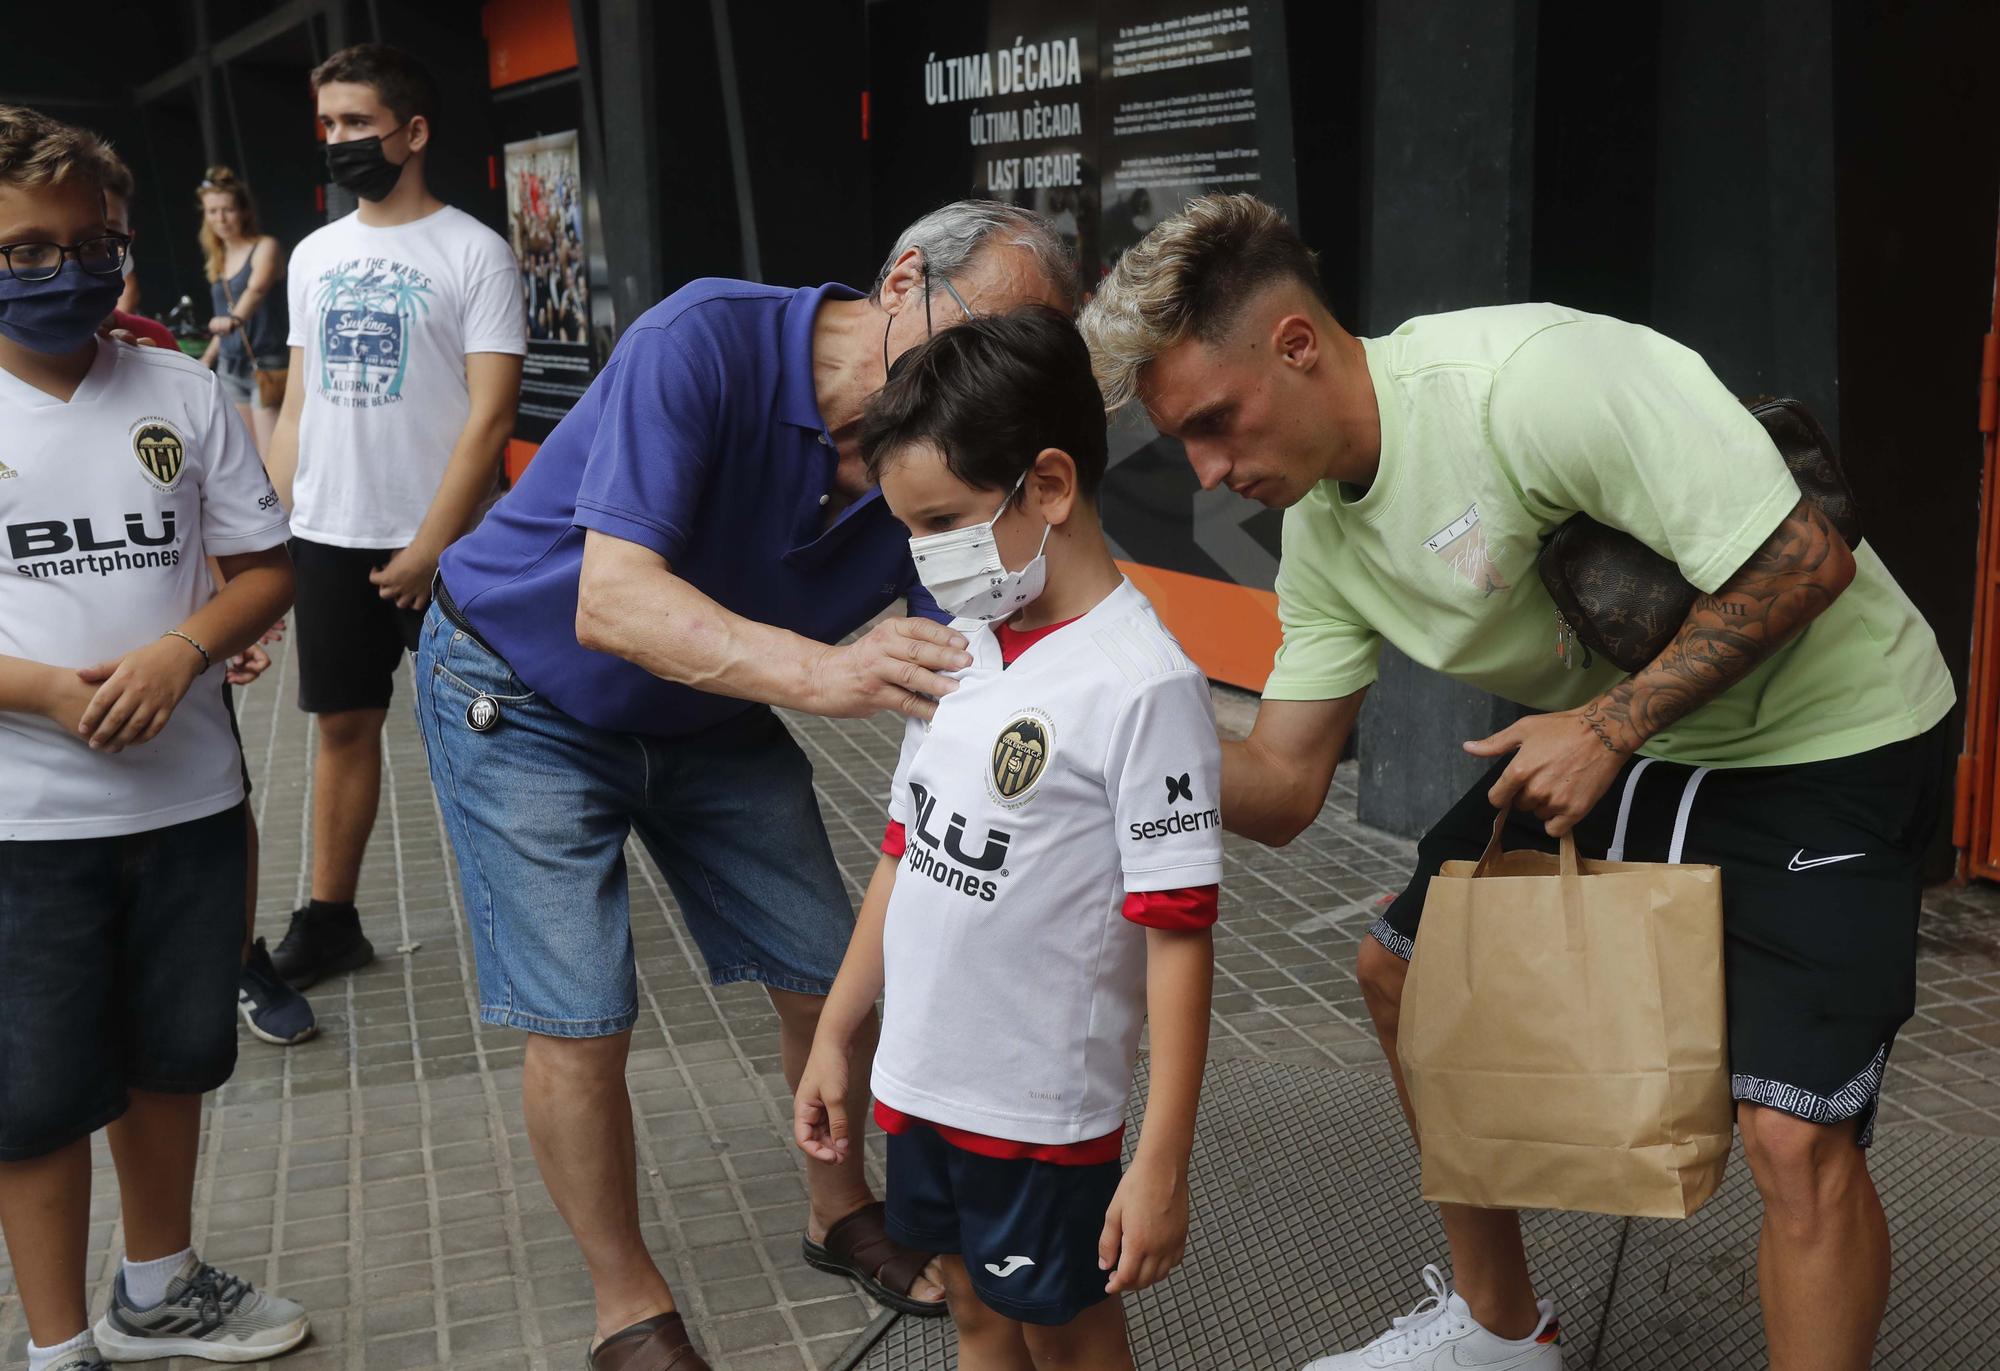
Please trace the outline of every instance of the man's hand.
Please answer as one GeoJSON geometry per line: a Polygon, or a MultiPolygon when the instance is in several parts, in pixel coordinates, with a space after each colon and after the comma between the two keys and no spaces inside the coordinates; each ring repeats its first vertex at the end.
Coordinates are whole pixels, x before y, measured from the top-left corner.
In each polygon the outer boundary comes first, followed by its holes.
{"type": "Polygon", "coordinates": [[[246,686],[256,681],[271,664],[271,659],[261,646],[253,645],[228,660],[225,675],[226,682],[233,686],[246,686]]]}
{"type": "Polygon", "coordinates": [[[1514,751],[1515,756],[1489,794],[1489,802],[1497,809],[1509,806],[1529,811],[1545,821],[1546,833],[1555,838],[1570,832],[1605,794],[1630,753],[1606,741],[1605,733],[1591,725],[1586,708],[1524,718],[1486,739],[1463,744],[1467,753],[1494,759],[1514,751]]]}
{"type": "Polygon", "coordinates": [[[825,649],[814,669],[811,712],[828,717],[861,717],[888,709],[927,720],[934,714],[937,701],[957,688],[957,681],[937,673],[971,665],[965,637],[925,618],[905,618],[882,622],[855,643],[825,649]]]}
{"type": "Polygon", "coordinates": [[[79,682],[98,687],[78,722],[78,730],[92,749],[114,753],[157,737],[206,664],[192,645],[176,637],[163,637],[120,658],[76,671],[79,682]]]}
{"type": "Polygon", "coordinates": [[[1168,1275],[1184,1257],[1188,1225],[1188,1198],[1184,1168],[1153,1160],[1141,1151],[1120,1182],[1106,1215],[1099,1246],[1099,1269],[1111,1272],[1105,1289],[1112,1294],[1146,1289],[1168,1275]]]}
{"type": "Polygon", "coordinates": [[[397,552],[385,565],[370,572],[369,579],[378,589],[378,594],[401,609],[422,611],[427,608],[440,554],[413,544],[397,552]]]}
{"type": "Polygon", "coordinates": [[[270,644],[282,641],[286,630],[286,622],[284,618],[280,618],[258,638],[259,644],[270,644]]]}
{"type": "Polygon", "coordinates": [[[794,1096],[794,1132],[796,1144],[812,1159],[829,1164],[845,1160],[851,1149],[850,1125],[845,1105],[850,1069],[847,1054],[833,1047],[816,1042],[794,1096]]]}

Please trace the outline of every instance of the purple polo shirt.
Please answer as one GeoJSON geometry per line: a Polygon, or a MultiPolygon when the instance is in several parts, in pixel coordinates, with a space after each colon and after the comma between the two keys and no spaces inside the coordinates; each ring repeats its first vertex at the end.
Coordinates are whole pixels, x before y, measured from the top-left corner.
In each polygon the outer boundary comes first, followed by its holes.
{"type": "Polygon", "coordinates": [[[583,398],[552,432],[515,488],[441,559],[442,578],[463,615],[529,687],[583,723],[610,730],[674,737],[720,722],[750,707],[747,702],[662,681],[627,660],[580,647],[574,632],[585,530],[594,530],[655,550],[683,578],[735,614],[828,643],[838,641],[908,594],[913,612],[944,618],[916,581],[905,531],[873,490],[825,528],[824,507],[832,488],[838,458],[817,406],[812,365],[813,319],[822,300],[859,298],[840,284],[792,290],[725,279],[703,279],[684,287],[634,321],[583,398]]]}

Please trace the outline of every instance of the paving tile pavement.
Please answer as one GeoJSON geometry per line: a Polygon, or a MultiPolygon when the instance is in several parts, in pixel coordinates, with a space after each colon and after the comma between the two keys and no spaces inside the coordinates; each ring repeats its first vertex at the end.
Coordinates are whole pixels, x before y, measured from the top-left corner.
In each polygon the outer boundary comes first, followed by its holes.
{"type": "MultiPolygon", "coordinates": [[[[588,1280],[531,1158],[520,1113],[522,1036],[478,1023],[471,951],[410,705],[407,671],[389,716],[382,808],[359,893],[377,963],[312,993],[322,1035],[295,1050],[272,1049],[242,1032],[239,1069],[208,1110],[197,1190],[196,1242],[207,1258],[308,1305],[315,1337],[283,1364],[301,1371],[582,1367],[592,1319],[588,1280]]],[[[642,1010],[630,1068],[645,1235],[720,1371],[802,1371],[830,1366],[875,1311],[849,1285],[805,1267],[797,1249],[805,1212],[802,1162],[791,1147],[775,1015],[753,986],[709,987],[656,867],[634,846],[630,871],[642,1010]]],[[[1229,840],[1213,1034],[1215,1056],[1384,1071],[1350,967],[1352,946],[1408,871],[1415,845],[1361,826],[1344,777],[1315,826],[1283,852],[1229,840]]],[[[2000,898],[1980,888],[1934,891],[1923,936],[1919,1014],[1897,1047],[1884,1114],[1886,1124],[2000,1136],[2000,898]]],[[[259,928],[274,942],[304,891],[313,728],[295,706],[290,654],[280,648],[268,678],[238,695],[263,842],[259,928]]],[[[790,721],[811,754],[835,852],[855,902],[872,865],[899,732],[890,721],[790,721]]],[[[120,1254],[115,1185],[100,1138],[89,1250],[98,1310],[120,1254]]],[[[0,1359],[20,1365],[26,1333],[10,1269],[0,1263],[0,1359]]]]}

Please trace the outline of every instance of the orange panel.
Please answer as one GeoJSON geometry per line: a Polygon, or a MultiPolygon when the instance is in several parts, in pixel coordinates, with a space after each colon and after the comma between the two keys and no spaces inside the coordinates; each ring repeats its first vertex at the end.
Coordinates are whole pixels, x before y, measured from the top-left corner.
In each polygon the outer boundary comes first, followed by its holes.
{"type": "Polygon", "coordinates": [[[504,458],[504,468],[509,486],[516,484],[539,448],[539,444],[512,437],[508,442],[504,458]]]}
{"type": "Polygon", "coordinates": [[[2000,796],[2000,431],[2000,404],[1995,401],[2000,388],[2000,246],[1996,246],[1996,281],[1991,329],[1983,344],[1978,420],[1983,434],[1983,466],[1972,650],[1966,699],[1966,737],[1959,763],[1953,838],[1961,853],[1960,875],[2000,879],[2000,821],[1995,820],[2000,796]]]}
{"type": "Polygon", "coordinates": [[[1120,562],[1121,569],[1149,599],[1182,646],[1210,678],[1253,691],[1261,692],[1281,638],[1275,593],[1129,562],[1120,562]]]}
{"type": "Polygon", "coordinates": [[[489,51],[489,85],[495,89],[578,66],[578,57],[568,0],[486,0],[483,10],[483,25],[489,51]]]}

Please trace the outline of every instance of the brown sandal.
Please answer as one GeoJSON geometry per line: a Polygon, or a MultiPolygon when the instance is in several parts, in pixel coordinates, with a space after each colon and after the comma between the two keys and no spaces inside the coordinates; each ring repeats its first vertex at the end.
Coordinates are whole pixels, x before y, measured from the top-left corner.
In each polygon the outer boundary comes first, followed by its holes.
{"type": "Polygon", "coordinates": [[[586,1357],[589,1371],[711,1371],[709,1364],[695,1351],[680,1313],[668,1313],[639,1322],[608,1337],[586,1357]]]}
{"type": "Polygon", "coordinates": [[[946,1300],[923,1301],[912,1298],[908,1293],[935,1255],[906,1248],[888,1235],[885,1222],[886,1206],[879,1200],[854,1211],[830,1227],[822,1244],[806,1239],[803,1244],[804,1260],[814,1268],[854,1280],[880,1304],[917,1317],[942,1317],[948,1312],[946,1300]]]}

